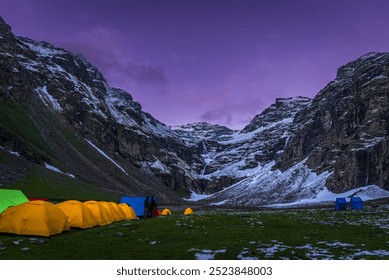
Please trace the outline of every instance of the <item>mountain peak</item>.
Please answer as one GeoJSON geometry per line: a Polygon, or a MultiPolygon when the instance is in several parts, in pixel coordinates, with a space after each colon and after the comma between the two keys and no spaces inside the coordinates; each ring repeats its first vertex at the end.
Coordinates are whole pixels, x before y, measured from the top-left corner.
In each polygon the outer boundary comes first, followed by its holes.
{"type": "Polygon", "coordinates": [[[357,60],[361,60],[374,59],[372,60],[380,58],[383,56],[388,55],[388,53],[378,52],[370,52],[368,53],[367,53],[358,58],[357,60]]]}
{"type": "Polygon", "coordinates": [[[389,61],[389,53],[377,52],[370,52],[342,66],[338,69],[337,74],[335,81],[338,81],[342,79],[347,79],[353,76],[363,72],[364,74],[369,75],[373,69],[375,71],[377,70],[375,68],[381,65],[386,65],[389,61]]]}
{"type": "Polygon", "coordinates": [[[12,31],[11,32],[11,27],[5,22],[1,16],[0,17],[0,33],[2,34],[11,33],[12,31]]]}
{"type": "Polygon", "coordinates": [[[276,98],[275,102],[258,115],[256,115],[253,119],[242,131],[244,133],[250,132],[255,130],[261,127],[266,126],[272,123],[275,123],[283,119],[293,118],[296,114],[298,112],[309,105],[312,99],[308,97],[297,96],[299,97],[280,98],[276,98]]]}
{"type": "Polygon", "coordinates": [[[1,16],[0,17],[0,41],[3,40],[12,41],[14,40],[14,36],[12,32],[11,26],[10,26],[5,22],[1,16]]]}
{"type": "Polygon", "coordinates": [[[170,126],[174,130],[185,130],[189,131],[208,130],[221,130],[219,129],[226,130],[231,130],[231,131],[233,130],[225,126],[217,124],[212,124],[205,122],[197,122],[193,123],[189,123],[185,125],[170,126]]]}

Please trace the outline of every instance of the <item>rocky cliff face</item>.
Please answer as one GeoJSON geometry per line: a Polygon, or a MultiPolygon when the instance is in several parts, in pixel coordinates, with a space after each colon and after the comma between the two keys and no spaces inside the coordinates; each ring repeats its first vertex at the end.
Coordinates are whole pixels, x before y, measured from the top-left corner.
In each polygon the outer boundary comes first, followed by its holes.
{"type": "MultiPolygon", "coordinates": [[[[333,193],[345,193],[344,196],[357,194],[363,195],[367,198],[389,196],[388,176],[389,168],[388,161],[389,77],[389,53],[371,53],[347,64],[339,69],[335,80],[331,82],[306,106],[298,109],[289,126],[288,137],[284,147],[270,157],[271,162],[255,168],[254,172],[236,184],[207,198],[206,202],[221,205],[256,205],[301,202],[316,202],[327,199],[332,200],[337,196],[333,193]]],[[[258,116],[252,121],[262,126],[262,118],[258,116]]],[[[249,124],[249,130],[253,130],[249,124]]]]}
{"type": "MultiPolygon", "coordinates": [[[[389,190],[388,133],[389,53],[370,53],[340,68],[336,79],[328,84],[313,100],[303,97],[276,99],[275,103],[258,115],[242,131],[235,131],[223,126],[200,123],[174,127],[168,127],[143,111],[141,105],[126,92],[108,85],[101,73],[83,58],[44,42],[39,42],[13,35],[10,28],[0,19],[0,105],[3,111],[0,120],[0,148],[17,154],[29,162],[43,166],[47,164],[59,164],[76,177],[111,190],[134,194],[157,193],[166,199],[178,199],[177,194],[191,193],[213,194],[206,202],[230,205],[256,205],[287,202],[316,197],[324,191],[342,192],[371,184],[389,190]],[[12,119],[15,112],[25,117],[12,119]]],[[[0,171],[8,181],[19,179],[18,171],[0,162],[0,171]]]]}
{"type": "MultiPolygon", "coordinates": [[[[45,111],[58,117],[58,122],[71,126],[82,137],[81,141],[91,143],[111,157],[126,161],[139,170],[145,177],[155,175],[166,185],[173,190],[178,189],[185,190],[191,188],[196,179],[192,174],[196,174],[192,167],[201,163],[201,158],[192,151],[193,147],[184,143],[173,131],[150,115],[142,111],[141,105],[133,100],[130,94],[122,90],[110,87],[100,72],[83,58],[44,42],[39,42],[13,35],[10,28],[1,19],[0,56],[0,100],[4,103],[33,104],[38,111],[45,111]]],[[[0,146],[8,146],[12,138],[18,138],[3,127],[1,131],[3,135],[0,146]]],[[[49,161],[50,157],[38,151],[33,151],[32,155],[36,163],[43,164],[44,161],[49,161]]],[[[34,122],[39,122],[30,114],[34,122]]]]}
{"type": "Polygon", "coordinates": [[[337,192],[344,191],[358,187],[375,184],[389,190],[388,147],[389,111],[389,53],[370,53],[342,67],[338,71],[336,79],[328,84],[313,100],[311,106],[297,114],[294,124],[298,129],[282,156],[278,160],[278,165],[283,171],[297,162],[307,158],[307,166],[319,173],[327,171],[334,171],[327,181],[329,189],[337,192]]]}

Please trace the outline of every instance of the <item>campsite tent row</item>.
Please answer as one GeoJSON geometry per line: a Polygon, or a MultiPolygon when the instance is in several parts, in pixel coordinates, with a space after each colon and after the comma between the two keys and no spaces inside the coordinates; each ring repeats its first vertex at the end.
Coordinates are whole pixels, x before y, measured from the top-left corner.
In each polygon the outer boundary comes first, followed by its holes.
{"type": "Polygon", "coordinates": [[[73,227],[85,229],[90,227],[107,225],[117,221],[137,219],[134,210],[126,204],[117,204],[113,202],[97,201],[92,201],[82,202],[74,200],[67,201],[57,204],[53,204],[49,202],[36,200],[25,202],[21,204],[7,208],[0,216],[0,232],[22,235],[26,235],[49,236],[61,233],[73,227]]]}
{"type": "MultiPolygon", "coordinates": [[[[143,216],[144,212],[144,201],[147,197],[123,197],[119,205],[113,202],[99,201],[90,201],[82,202],[74,200],[70,200],[57,204],[53,204],[44,200],[30,200],[19,190],[0,189],[0,232],[24,235],[50,236],[68,230],[72,227],[85,229],[90,227],[107,225],[117,221],[137,219],[137,216],[143,216]],[[138,211],[136,212],[132,206],[138,211]]],[[[166,208],[161,212],[157,211],[159,215],[170,215],[171,211],[166,208]]],[[[194,211],[190,208],[186,208],[183,215],[192,215],[194,211]]],[[[156,201],[156,197],[151,198],[156,201]]]]}

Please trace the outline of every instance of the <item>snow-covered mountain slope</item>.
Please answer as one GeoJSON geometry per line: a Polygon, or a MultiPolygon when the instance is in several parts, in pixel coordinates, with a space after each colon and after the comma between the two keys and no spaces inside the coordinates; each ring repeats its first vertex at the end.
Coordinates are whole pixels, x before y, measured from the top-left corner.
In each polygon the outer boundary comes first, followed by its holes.
{"type": "MultiPolygon", "coordinates": [[[[198,123],[194,123],[180,126],[174,126],[170,128],[175,131],[178,136],[183,140],[190,145],[193,144],[198,144],[207,141],[217,141],[232,134],[234,131],[224,126],[219,125],[215,125],[203,122],[198,123]]],[[[200,145],[200,148],[204,148],[204,151],[206,151],[207,147],[203,145],[200,145]]]]}
{"type": "Polygon", "coordinates": [[[201,178],[210,182],[210,186],[216,185],[212,190],[219,190],[223,187],[229,186],[253,174],[258,166],[263,165],[273,160],[278,155],[282,153],[289,139],[293,133],[293,129],[292,125],[295,114],[310,104],[310,98],[296,97],[298,98],[281,99],[277,99],[275,103],[254,118],[252,122],[243,130],[221,135],[212,141],[203,141],[204,148],[201,155],[205,163],[203,168],[200,173],[201,178]]]}
{"type": "MultiPolygon", "coordinates": [[[[290,132],[285,145],[278,154],[273,155],[274,162],[266,163],[260,165],[242,181],[238,182],[206,199],[213,203],[227,205],[261,205],[279,203],[291,203],[300,201],[311,202],[334,198],[337,194],[348,194],[360,190],[359,195],[363,195],[367,198],[389,197],[389,166],[388,161],[389,125],[389,71],[389,53],[370,53],[340,68],[336,79],[319,92],[309,105],[296,113],[290,124],[290,132]],[[329,196],[323,194],[334,194],[329,196]]],[[[271,124],[277,126],[276,120],[272,119],[271,124]]],[[[265,138],[255,143],[266,143],[265,138]]],[[[262,123],[261,118],[256,117],[258,123],[262,123]]],[[[256,129],[248,126],[250,131],[256,129]]]]}
{"type": "Polygon", "coordinates": [[[318,174],[306,166],[306,160],[305,160],[294,165],[285,171],[273,170],[274,162],[258,167],[245,179],[221,191],[202,198],[202,200],[213,205],[224,206],[253,206],[266,205],[275,207],[310,204],[325,203],[333,203],[337,197],[345,197],[355,195],[362,197],[365,201],[384,197],[389,197],[389,192],[375,185],[360,187],[344,193],[334,193],[328,190],[325,183],[331,174],[330,172],[325,172],[318,174]]]}

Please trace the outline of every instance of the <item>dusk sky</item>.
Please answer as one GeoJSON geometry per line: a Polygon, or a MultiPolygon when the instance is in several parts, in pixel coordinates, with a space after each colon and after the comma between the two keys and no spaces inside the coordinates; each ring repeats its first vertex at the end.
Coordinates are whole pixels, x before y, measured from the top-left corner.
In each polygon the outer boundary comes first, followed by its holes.
{"type": "Polygon", "coordinates": [[[201,1],[181,0],[112,0],[108,1],[90,0],[69,0],[65,1],[45,0],[0,0],[0,15],[9,24],[16,35],[29,37],[36,40],[43,40],[84,56],[102,72],[110,85],[124,89],[130,93],[136,101],[140,102],[144,110],[168,125],[174,125],[202,121],[221,124],[235,129],[244,127],[257,114],[274,102],[276,97],[313,96],[335,77],[338,67],[366,53],[374,51],[389,51],[389,1],[358,1],[270,0],[266,1],[236,0],[205,0],[201,1]]]}

